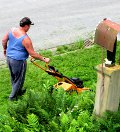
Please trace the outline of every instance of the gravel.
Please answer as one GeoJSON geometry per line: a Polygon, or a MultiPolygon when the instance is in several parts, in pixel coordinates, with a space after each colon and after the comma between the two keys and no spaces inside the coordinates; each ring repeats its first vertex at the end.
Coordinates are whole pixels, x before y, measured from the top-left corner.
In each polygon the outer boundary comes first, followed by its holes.
{"type": "MultiPolygon", "coordinates": [[[[18,1],[14,0],[0,0],[0,40],[1,40],[7,30],[8,32],[11,27],[15,27],[19,26],[19,23],[20,19],[26,16],[30,17],[31,19],[35,24],[36,25],[32,26],[28,33],[33,43],[35,50],[52,48],[60,45],[69,44],[82,38],[88,38],[92,35],[94,35],[94,32],[98,24],[103,18],[107,18],[110,19],[115,22],[120,23],[120,1],[118,0],[91,0],[93,1],[87,0],[58,0],[60,1],[54,0],[22,0],[18,1]]],[[[2,52],[2,47],[0,44],[0,59],[4,59],[2,52]]]]}

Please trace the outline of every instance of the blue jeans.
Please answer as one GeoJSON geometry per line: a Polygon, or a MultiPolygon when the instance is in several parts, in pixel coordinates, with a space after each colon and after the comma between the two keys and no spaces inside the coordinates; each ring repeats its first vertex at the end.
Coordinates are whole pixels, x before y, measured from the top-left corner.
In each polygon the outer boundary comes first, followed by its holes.
{"type": "Polygon", "coordinates": [[[25,61],[21,60],[16,60],[9,57],[7,57],[7,62],[10,72],[11,77],[12,91],[9,97],[10,98],[14,98],[18,96],[21,91],[24,83],[26,70],[27,64],[26,59],[25,61]]]}

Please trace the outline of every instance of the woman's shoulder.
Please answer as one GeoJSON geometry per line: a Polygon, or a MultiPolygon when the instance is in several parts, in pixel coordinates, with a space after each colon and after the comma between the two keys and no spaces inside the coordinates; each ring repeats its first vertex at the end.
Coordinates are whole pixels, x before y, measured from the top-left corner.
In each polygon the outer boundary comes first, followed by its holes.
{"type": "Polygon", "coordinates": [[[7,33],[11,33],[17,30],[17,28],[13,27],[7,31],[9,32],[7,33]]]}
{"type": "Polygon", "coordinates": [[[13,27],[9,30],[12,32],[17,31],[19,29],[15,27],[13,27]]]}

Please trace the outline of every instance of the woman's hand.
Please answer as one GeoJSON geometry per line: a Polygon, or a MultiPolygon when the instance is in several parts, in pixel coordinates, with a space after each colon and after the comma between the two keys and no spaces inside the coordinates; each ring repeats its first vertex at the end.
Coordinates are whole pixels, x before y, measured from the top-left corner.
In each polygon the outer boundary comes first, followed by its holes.
{"type": "Polygon", "coordinates": [[[45,58],[44,56],[44,62],[49,63],[50,61],[50,59],[49,58],[45,58]]]}

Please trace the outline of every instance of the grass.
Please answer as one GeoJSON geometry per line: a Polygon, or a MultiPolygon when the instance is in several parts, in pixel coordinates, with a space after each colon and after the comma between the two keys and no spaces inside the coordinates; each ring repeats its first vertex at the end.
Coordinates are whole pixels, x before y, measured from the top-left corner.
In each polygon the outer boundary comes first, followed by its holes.
{"type": "MultiPolygon", "coordinates": [[[[48,89],[58,81],[55,78],[47,74],[47,73],[33,65],[28,59],[27,71],[24,86],[27,90],[26,94],[19,98],[19,100],[14,102],[9,102],[8,97],[11,91],[10,77],[9,73],[8,68],[1,68],[0,71],[0,118],[2,115],[10,117],[8,116],[14,117],[17,125],[16,121],[19,121],[19,119],[26,124],[26,119],[22,117],[22,114],[28,114],[28,118],[30,118],[33,118],[36,122],[37,117],[29,113],[34,113],[36,108],[38,115],[36,115],[41,117],[40,113],[42,113],[43,124],[42,125],[46,126],[43,122],[49,122],[49,125],[56,130],[59,128],[56,123],[62,123],[61,124],[62,130],[69,129],[62,126],[65,122],[69,122],[69,118],[75,118],[71,123],[72,126],[77,125],[77,121],[79,121],[79,126],[81,126],[81,132],[83,127],[87,132],[86,126],[90,127],[96,131],[98,127],[99,130],[108,130],[108,126],[112,124],[115,119],[117,120],[113,123],[115,123],[120,119],[116,119],[118,114],[109,114],[103,119],[95,119],[96,117],[93,120],[92,114],[93,110],[97,79],[96,72],[94,69],[94,67],[101,63],[102,53],[101,47],[95,45],[90,48],[84,48],[83,41],[79,41],[71,45],[67,45],[59,47],[56,50],[55,55],[52,55],[51,50],[41,51],[41,54],[51,58],[50,65],[54,66],[60,72],[69,78],[73,77],[77,77],[84,81],[84,87],[89,87],[93,92],[84,92],[79,95],[74,94],[70,95],[64,94],[66,92],[62,91],[55,92],[52,96],[48,97],[46,90],[50,90],[48,89]],[[103,122],[105,120],[110,123],[104,125],[103,122]],[[72,111],[72,116],[68,116],[70,111],[72,111]],[[59,119],[57,114],[61,115],[59,119]],[[111,119],[107,117],[111,116],[111,119]],[[41,108],[41,110],[38,109],[41,108]]],[[[116,61],[117,61],[119,57],[119,52],[120,50],[118,46],[117,50],[117,54],[116,61]]],[[[35,61],[40,65],[44,67],[45,63],[39,61],[35,61]]],[[[106,56],[106,52],[104,50],[104,57],[106,56]]],[[[119,122],[115,127],[119,127],[119,122]]],[[[24,125],[24,127],[28,128],[28,125],[24,125]]],[[[32,120],[28,119],[28,123],[32,120]]],[[[40,121],[41,122],[40,118],[38,118],[40,121]]],[[[68,127],[67,125],[66,123],[66,127],[68,127]]],[[[71,129],[73,128],[68,128],[71,129]]]]}

